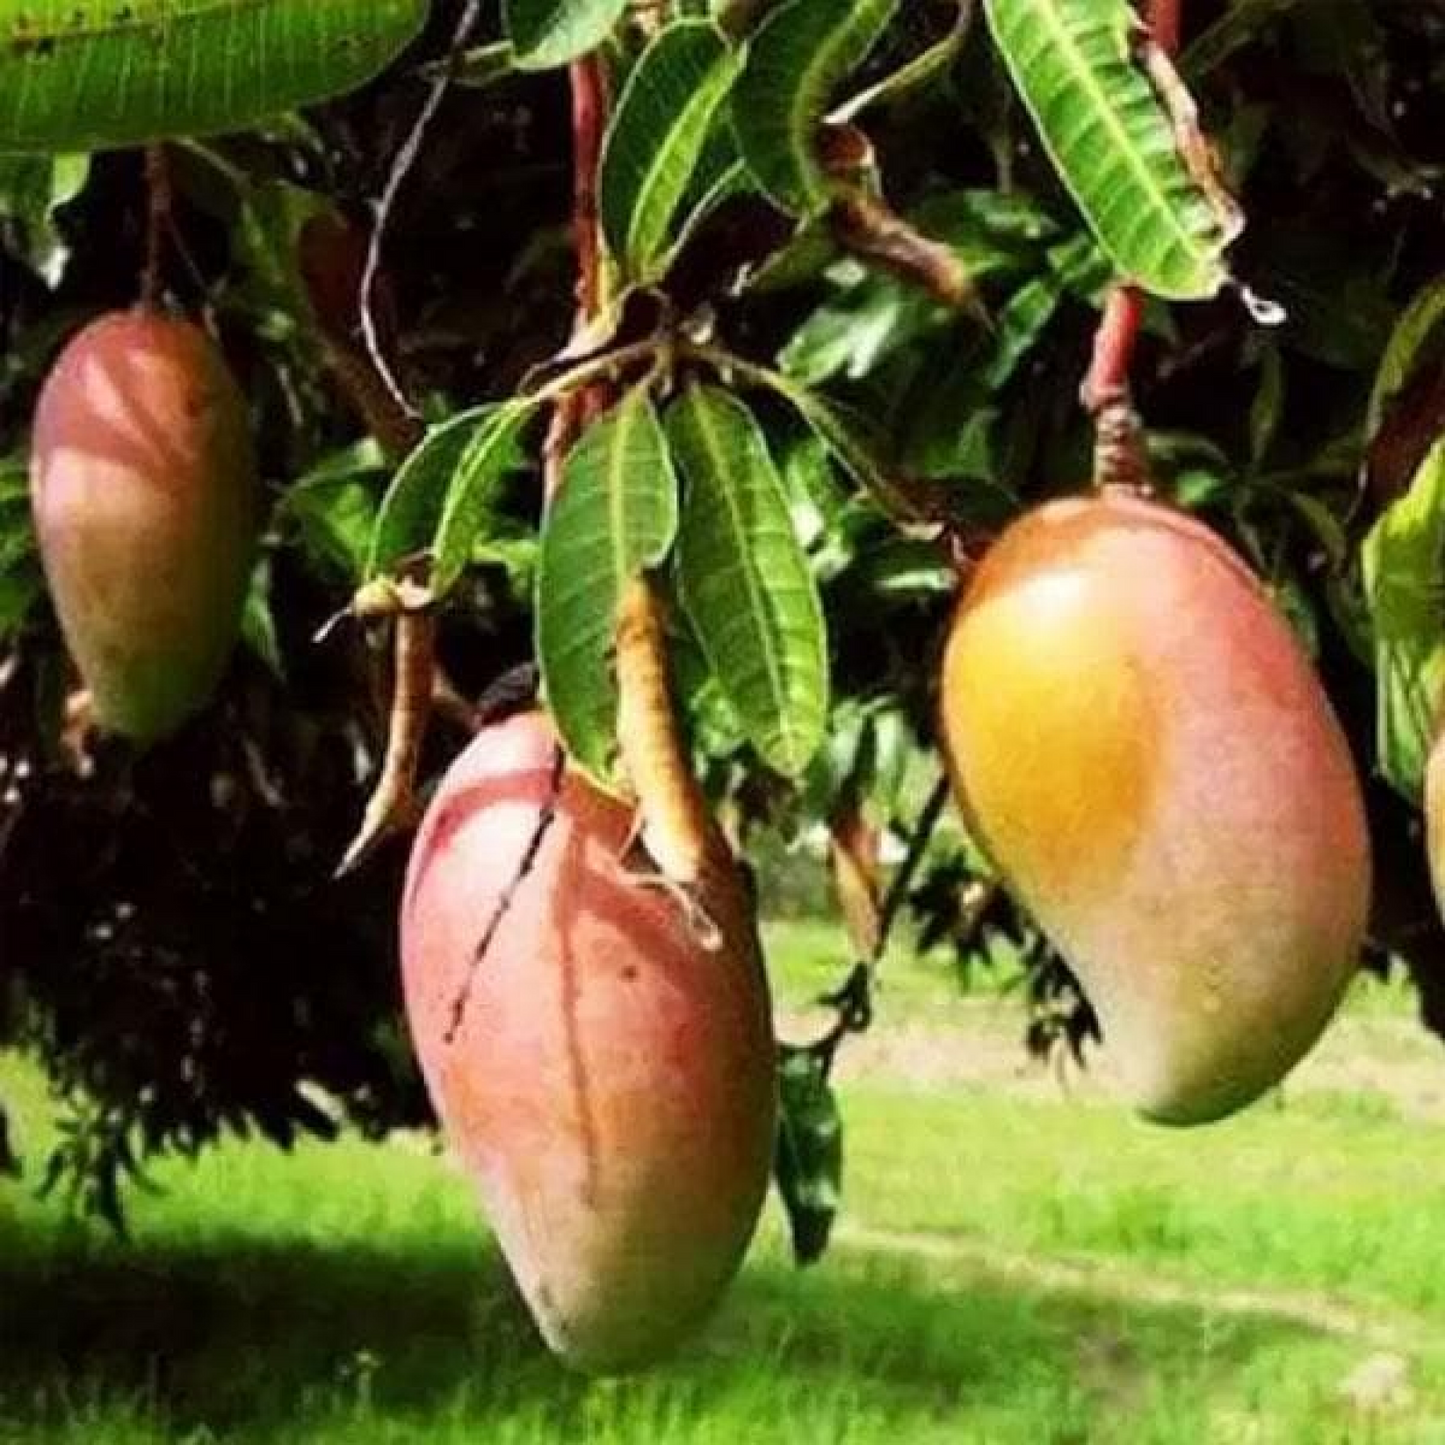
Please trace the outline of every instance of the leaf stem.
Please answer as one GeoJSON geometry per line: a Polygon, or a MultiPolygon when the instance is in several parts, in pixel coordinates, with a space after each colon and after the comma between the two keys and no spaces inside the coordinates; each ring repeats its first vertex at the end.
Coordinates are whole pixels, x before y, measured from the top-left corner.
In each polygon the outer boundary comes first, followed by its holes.
{"type": "Polygon", "coordinates": [[[637,365],[653,362],[665,349],[667,344],[664,338],[651,337],[609,351],[580,363],[564,371],[530,393],[530,399],[537,403],[556,402],[601,383],[614,384],[622,373],[637,365]]]}
{"type": "Polygon", "coordinates": [[[146,147],[144,155],[144,171],[147,195],[145,259],[140,291],[140,304],[143,310],[155,312],[160,309],[163,290],[163,264],[164,240],[172,209],[172,193],[169,168],[164,148],[160,143],[146,147]]]}
{"type": "MultiPolygon", "coordinates": [[[[1130,399],[1130,373],[1144,312],[1144,294],[1136,287],[1125,284],[1115,287],[1108,296],[1095,339],[1090,367],[1080,392],[1083,405],[1096,419],[1095,486],[1147,487],[1147,467],[1139,423],[1130,399]]],[[[1155,44],[1169,56],[1176,54],[1180,43],[1183,0],[1150,0],[1146,10],[1147,25],[1155,44]]]]}

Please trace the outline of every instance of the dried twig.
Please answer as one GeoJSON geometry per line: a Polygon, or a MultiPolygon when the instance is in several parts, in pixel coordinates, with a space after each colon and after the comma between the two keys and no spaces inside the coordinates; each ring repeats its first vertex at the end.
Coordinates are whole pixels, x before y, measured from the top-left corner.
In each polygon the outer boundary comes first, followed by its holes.
{"type": "Polygon", "coordinates": [[[707,881],[714,847],[719,845],[705,799],[680,741],[668,674],[668,650],[657,597],[649,580],[641,575],[626,585],[616,614],[615,663],[618,693],[617,735],[624,772],[636,797],[635,837],[655,872],[631,872],[628,876],[643,886],[661,886],[679,901],[700,944],[710,952],[722,947],[722,932],[702,902],[701,893],[707,881]]]}
{"type": "Polygon", "coordinates": [[[386,231],[398,197],[421,152],[428,131],[455,76],[465,43],[480,18],[481,0],[466,0],[449,48],[449,63],[435,75],[422,107],[394,161],[376,209],[375,220],[360,287],[361,330],[370,361],[397,406],[413,418],[418,415],[396,379],[383,353],[375,316],[374,295],[381,268],[386,231]]]}
{"type": "Polygon", "coordinates": [[[430,713],[435,671],[435,618],[429,610],[400,610],[393,622],[394,674],[387,747],[379,780],[366,806],[362,824],[334,874],[337,879],[355,870],[389,834],[414,823],[417,811],[415,781],[430,713]]]}
{"type": "Polygon", "coordinates": [[[971,273],[952,248],[920,233],[880,198],[855,188],[839,195],[830,209],[829,220],[833,235],[843,249],[925,291],[946,306],[987,320],[971,273]]]}

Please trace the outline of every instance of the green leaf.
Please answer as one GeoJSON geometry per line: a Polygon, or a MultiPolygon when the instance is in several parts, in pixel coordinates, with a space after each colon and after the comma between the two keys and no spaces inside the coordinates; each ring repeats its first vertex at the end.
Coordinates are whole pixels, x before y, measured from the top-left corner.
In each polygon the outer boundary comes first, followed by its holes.
{"type": "Polygon", "coordinates": [[[31,559],[12,568],[0,571],[0,641],[8,638],[20,629],[32,608],[39,600],[44,590],[43,578],[38,563],[31,559]]]}
{"type": "Polygon", "coordinates": [[[676,211],[691,185],[715,117],[742,64],[742,51],[729,47],[721,32],[708,21],[679,21],[656,35],[631,72],[607,136],[600,173],[600,212],[607,243],[629,279],[644,282],[656,276],[676,211]]]}
{"type": "Polygon", "coordinates": [[[669,410],[666,420],[668,439],[686,489],[678,544],[678,585],[683,606],[713,670],[756,750],[772,766],[789,777],[802,773],[823,739],[829,703],[827,640],[820,599],[808,563],[794,533],[786,492],[755,419],[743,404],[719,388],[693,386],[669,410]]]}
{"type": "Polygon", "coordinates": [[[0,457],[0,507],[19,506],[29,508],[29,475],[28,462],[22,455],[0,457]]]}
{"type": "Polygon", "coordinates": [[[841,1115],[829,1080],[825,1060],[814,1050],[782,1045],[779,1056],[779,1128],[773,1171],[788,1219],[795,1258],[799,1264],[814,1263],[825,1252],[839,1208],[843,1160],[841,1115]]]}
{"type": "Polygon", "coordinates": [[[479,540],[491,529],[501,485],[525,460],[519,448],[521,434],[541,404],[530,398],[518,398],[501,403],[473,433],[461,455],[451,478],[431,548],[433,564],[430,584],[437,597],[445,594],[459,579],[470,562],[479,540]]]}
{"type": "Polygon", "coordinates": [[[383,69],[419,31],[430,9],[425,0],[128,0],[0,0],[0,151],[77,151],[131,146],[175,136],[209,134],[249,128],[274,114],[354,89],[383,69]]]}
{"type": "Polygon", "coordinates": [[[81,195],[90,179],[91,165],[89,156],[64,154],[52,156],[0,156],[0,215],[16,223],[11,245],[52,288],[60,285],[71,250],[58,224],[57,211],[81,195]]]}
{"type": "Polygon", "coordinates": [[[1445,694],[1445,441],[1431,451],[1406,495],[1384,512],[1366,540],[1362,557],[1366,598],[1373,626],[1376,655],[1379,763],[1383,774],[1410,801],[1418,804],[1440,704],[1445,694]]]}
{"type": "Polygon", "coordinates": [[[757,380],[788,402],[829,451],[838,465],[874,498],[882,509],[895,517],[913,522],[921,520],[920,509],[936,520],[948,509],[939,507],[944,500],[935,489],[917,489],[894,478],[880,458],[875,431],[866,418],[827,401],[822,395],[785,374],[758,369],[757,380]]]}
{"type": "Polygon", "coordinates": [[[0,641],[20,629],[32,607],[39,599],[44,587],[31,516],[27,463],[20,457],[0,457],[0,641]]]}
{"type": "MultiPolygon", "coordinates": [[[[276,178],[250,182],[241,178],[234,195],[239,207],[231,231],[234,258],[241,277],[229,288],[228,305],[248,305],[280,332],[319,341],[301,261],[307,228],[319,220],[330,220],[343,227],[339,212],[325,196],[276,178]]],[[[189,154],[214,163],[214,155],[200,147],[188,147],[189,154]]]]}
{"type": "Polygon", "coordinates": [[[1105,251],[1128,280],[1166,299],[1204,299],[1214,296],[1229,278],[1223,252],[1239,233],[1240,217],[1222,198],[1193,179],[1177,146],[1171,118],[1132,54],[1131,39],[1137,20],[1127,0],[984,0],[990,28],[1016,86],[1039,129],[1045,149],[1105,251]]]}
{"type": "MultiPolygon", "coordinates": [[[[867,376],[900,351],[933,334],[958,328],[958,312],[891,274],[848,262],[834,265],[829,273],[839,292],[797,328],[779,356],[784,371],[813,387],[838,376],[857,381],[867,376]]],[[[1037,204],[1024,197],[971,190],[940,193],[908,217],[921,232],[951,248],[977,285],[1007,286],[1009,318],[995,317],[991,331],[996,335],[1006,328],[1010,341],[1019,336],[1018,315],[1035,312],[1043,300],[1035,293],[1014,310],[1014,300],[1041,281],[1033,278],[1044,260],[1044,246],[1058,230],[1037,204]]],[[[1044,278],[1052,296],[1050,315],[1060,292],[1050,275],[1044,278]]],[[[1024,339],[1025,351],[1038,333],[1024,339]]]]}
{"type": "Polygon", "coordinates": [[[379,446],[368,440],[329,458],[294,483],[286,492],[276,512],[278,521],[293,523],[308,558],[330,566],[354,587],[365,578],[377,517],[377,479],[384,469],[379,446]]]}
{"type": "Polygon", "coordinates": [[[1366,439],[1373,438],[1380,430],[1391,402],[1405,387],[1422,358],[1438,345],[1445,331],[1445,275],[1435,278],[1414,296],[1396,323],[1378,368],[1370,399],[1365,426],[1366,439]]]}
{"type": "Polygon", "coordinates": [[[637,388],[588,428],[568,457],[559,489],[544,525],[536,595],[537,653],[549,704],[569,753],[601,784],[609,782],[615,748],[617,699],[612,663],[617,605],[624,585],[645,569],[660,566],[671,549],[678,529],[677,483],[661,427],[645,389],[637,388]]]}
{"type": "Polygon", "coordinates": [[[253,571],[244,606],[241,625],[242,641],[276,678],[285,679],[285,670],[272,598],[272,566],[269,556],[262,556],[253,571]]]}
{"type": "Polygon", "coordinates": [[[733,90],[733,121],[742,155],[759,185],[781,208],[796,214],[811,214],[825,208],[833,189],[817,154],[817,135],[835,87],[866,58],[898,9],[899,0],[853,0],[849,5],[833,0],[790,0],[771,13],[750,42],[747,62],[733,90]]]}
{"type": "Polygon", "coordinates": [[[400,465],[381,503],[366,562],[365,575],[369,580],[388,574],[402,561],[430,548],[445,502],[447,491],[471,442],[482,429],[494,420],[500,404],[488,403],[461,413],[430,429],[422,441],[400,465]]]}
{"type": "Polygon", "coordinates": [[[504,0],[503,13],[506,31],[515,49],[517,67],[524,69],[544,69],[562,66],[601,45],[620,20],[626,8],[627,0],[504,0]]]}

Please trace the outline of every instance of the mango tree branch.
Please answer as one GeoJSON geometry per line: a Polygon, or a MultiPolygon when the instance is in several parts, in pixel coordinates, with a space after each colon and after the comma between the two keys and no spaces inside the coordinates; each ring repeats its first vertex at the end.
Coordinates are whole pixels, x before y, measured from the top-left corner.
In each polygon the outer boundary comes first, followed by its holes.
{"type": "Polygon", "coordinates": [[[1182,28],[1182,0],[1152,0],[1147,9],[1147,24],[1156,43],[1170,56],[1176,55],[1180,49],[1182,28]]]}
{"type": "MultiPolygon", "coordinates": [[[[603,274],[597,182],[609,106],[608,81],[601,59],[593,53],[572,63],[569,73],[573,139],[573,234],[577,268],[575,336],[581,334],[603,305],[603,274]]],[[[543,453],[544,488],[548,503],[556,495],[565,459],[587,421],[605,405],[605,392],[596,386],[563,389],[554,409],[543,453]]]]}

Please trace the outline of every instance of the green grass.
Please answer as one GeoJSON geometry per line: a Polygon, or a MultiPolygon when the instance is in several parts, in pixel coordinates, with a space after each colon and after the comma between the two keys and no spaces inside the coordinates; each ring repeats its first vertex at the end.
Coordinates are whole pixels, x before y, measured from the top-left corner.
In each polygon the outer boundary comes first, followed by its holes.
{"type": "MultiPolygon", "coordinates": [[[[1445,1442],[1445,1151],[1428,1100],[1445,1063],[1409,1024],[1397,991],[1365,987],[1323,1053],[1284,1098],[1206,1132],[1150,1130],[1092,1096],[1068,1100],[1040,1079],[1016,1081],[970,1063],[985,1048],[1008,1060],[1019,1019],[921,963],[893,959],[879,1035],[851,1054],[843,1085],[848,1124],[847,1216],[828,1260],[803,1274],[790,1268],[774,1207],[743,1276],[711,1329],[676,1360],[648,1376],[600,1384],[572,1378],[542,1353],[486,1239],[465,1185],[441,1158],[409,1143],[301,1148],[292,1159],[253,1143],[159,1170],[163,1193],[135,1200],[133,1245],[66,1224],[19,1189],[0,1185],[0,1442],[469,1442],[717,1442],[951,1442],[1131,1442],[1445,1442]],[[1345,1399],[1341,1385],[1364,1366],[1396,1384],[1373,1401],[1345,1399]],[[910,1051],[939,1056],[918,1069],[910,1051]]],[[[834,979],[843,952],[831,931],[802,925],[781,931],[782,998],[795,1007],[834,979]]],[[[0,1086],[19,1114],[21,1143],[35,1144],[44,1130],[42,1102],[11,1066],[0,1086]]]]}

